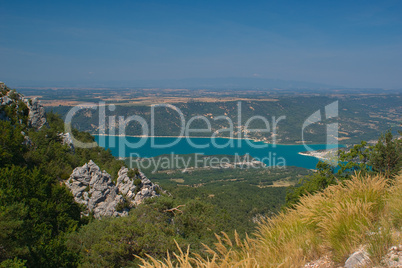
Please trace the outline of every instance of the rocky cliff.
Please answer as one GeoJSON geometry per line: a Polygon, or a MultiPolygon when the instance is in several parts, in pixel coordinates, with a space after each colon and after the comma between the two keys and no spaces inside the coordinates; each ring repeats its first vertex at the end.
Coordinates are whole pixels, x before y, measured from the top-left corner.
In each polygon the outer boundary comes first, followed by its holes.
{"type": "Polygon", "coordinates": [[[0,89],[0,120],[10,120],[10,118],[17,118],[22,117],[27,115],[28,117],[27,125],[32,128],[39,129],[47,124],[45,110],[37,98],[32,99],[26,98],[21,94],[9,89],[5,86],[0,89]],[[7,107],[12,107],[12,109],[4,109],[7,107]]]}
{"type": "Polygon", "coordinates": [[[35,129],[39,129],[45,125],[47,123],[46,118],[45,110],[38,99],[37,98],[29,99],[25,98],[23,99],[29,110],[28,118],[28,122],[29,126],[35,128],[35,129]]]}
{"type": "Polygon", "coordinates": [[[100,218],[106,216],[127,216],[129,209],[139,204],[146,198],[157,196],[160,191],[160,187],[149,180],[143,173],[139,172],[131,179],[128,175],[129,169],[122,167],[118,173],[117,184],[113,182],[110,175],[105,171],[101,171],[99,167],[91,160],[81,167],[75,168],[70,177],[65,183],[72,193],[76,202],[83,204],[86,208],[84,215],[93,214],[95,218],[100,218]]]}

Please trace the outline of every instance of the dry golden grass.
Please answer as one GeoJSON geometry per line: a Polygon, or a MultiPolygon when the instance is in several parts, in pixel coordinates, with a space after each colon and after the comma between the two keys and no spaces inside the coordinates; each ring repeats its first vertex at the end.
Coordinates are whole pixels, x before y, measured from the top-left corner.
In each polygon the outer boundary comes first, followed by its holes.
{"type": "Polygon", "coordinates": [[[365,177],[358,174],[349,181],[346,181],[342,184],[331,186],[320,193],[303,197],[297,206],[273,217],[264,219],[259,225],[255,239],[247,238],[242,242],[235,232],[235,241],[231,241],[225,233],[217,237],[216,249],[206,248],[212,258],[206,259],[194,254],[190,256],[189,251],[170,255],[163,261],[157,261],[150,256],[150,260],[142,260],[142,267],[266,267],[300,267],[309,261],[317,259],[325,254],[332,257],[334,261],[341,263],[355,250],[362,245],[366,245],[374,263],[379,263],[389,246],[394,242],[392,234],[400,230],[402,223],[402,175],[397,176],[394,181],[390,181],[380,176],[371,176],[365,177]]]}
{"type": "Polygon", "coordinates": [[[397,227],[397,228],[401,228],[402,226],[402,175],[395,177],[394,185],[391,189],[390,192],[390,196],[387,203],[388,205],[390,215],[393,222],[393,225],[397,227]]]}

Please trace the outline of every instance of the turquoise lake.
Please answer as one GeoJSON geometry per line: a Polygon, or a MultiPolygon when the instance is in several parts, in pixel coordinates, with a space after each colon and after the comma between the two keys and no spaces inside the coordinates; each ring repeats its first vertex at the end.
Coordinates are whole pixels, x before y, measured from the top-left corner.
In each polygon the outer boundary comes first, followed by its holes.
{"type": "MultiPolygon", "coordinates": [[[[128,157],[132,156],[147,157],[153,157],[165,154],[191,154],[196,153],[206,155],[243,155],[248,154],[253,157],[269,166],[281,165],[278,163],[285,161],[285,166],[296,166],[310,169],[314,169],[319,160],[314,157],[301,155],[298,153],[308,151],[303,145],[276,145],[275,147],[271,144],[249,140],[244,140],[217,138],[214,141],[216,145],[212,144],[211,138],[190,138],[191,143],[185,138],[179,138],[167,137],[142,138],[138,137],[120,136],[104,136],[94,135],[96,142],[101,146],[110,150],[115,157],[128,157]],[[157,146],[167,145],[175,141],[177,141],[175,145],[164,148],[154,148],[157,146]],[[227,146],[224,148],[216,148],[224,146],[229,143],[234,146],[227,146]],[[202,146],[207,148],[195,148],[194,144],[197,146],[202,146]],[[266,148],[255,148],[264,146],[266,148]]],[[[316,144],[308,146],[314,150],[326,149],[326,144],[316,144]]]]}

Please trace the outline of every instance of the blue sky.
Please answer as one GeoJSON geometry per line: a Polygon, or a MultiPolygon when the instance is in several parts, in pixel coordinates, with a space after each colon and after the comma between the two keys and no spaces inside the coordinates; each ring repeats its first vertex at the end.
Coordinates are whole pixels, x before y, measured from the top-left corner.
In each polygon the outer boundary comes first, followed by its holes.
{"type": "Polygon", "coordinates": [[[67,1],[0,1],[0,80],[11,84],[51,82],[60,86],[68,82],[123,81],[169,79],[227,77],[254,77],[306,81],[351,87],[402,88],[402,1],[199,1],[195,0],[177,1],[67,1]]]}

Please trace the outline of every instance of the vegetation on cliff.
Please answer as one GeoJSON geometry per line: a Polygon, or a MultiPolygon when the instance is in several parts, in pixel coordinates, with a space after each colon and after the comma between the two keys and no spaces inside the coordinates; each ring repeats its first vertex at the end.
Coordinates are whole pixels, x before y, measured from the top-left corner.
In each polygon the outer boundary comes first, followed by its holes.
{"type": "MultiPolygon", "coordinates": [[[[112,171],[122,166],[122,162],[116,160],[110,153],[100,148],[72,150],[67,144],[63,144],[59,134],[64,130],[64,122],[56,115],[51,113],[47,115],[47,124],[38,130],[29,125],[29,110],[24,101],[23,96],[5,87],[1,93],[2,100],[8,103],[0,107],[0,111],[3,120],[0,120],[0,228],[0,262],[7,266],[23,264],[32,267],[48,267],[75,266],[78,261],[76,254],[68,250],[65,244],[67,234],[72,232],[88,222],[87,218],[80,217],[81,207],[75,202],[70,192],[62,183],[70,174],[75,167],[92,159],[98,162],[104,169],[112,171]]],[[[92,138],[84,133],[77,133],[83,140],[92,138]]]]}

